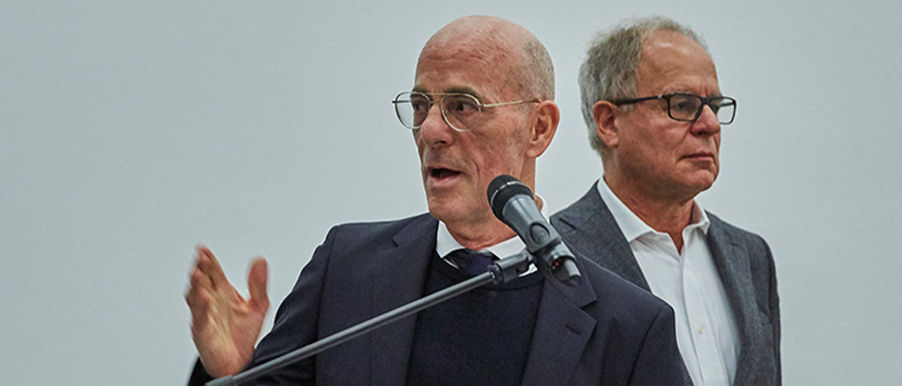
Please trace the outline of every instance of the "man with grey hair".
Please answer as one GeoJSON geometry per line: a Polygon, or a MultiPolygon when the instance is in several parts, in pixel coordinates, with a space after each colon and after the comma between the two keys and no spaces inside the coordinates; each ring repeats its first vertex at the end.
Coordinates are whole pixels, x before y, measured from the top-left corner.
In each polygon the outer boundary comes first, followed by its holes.
{"type": "Polygon", "coordinates": [[[669,303],[675,309],[677,342],[684,361],[687,385],[781,385],[779,302],[773,257],[763,238],[733,226],[704,211],[694,197],[711,186],[718,174],[721,126],[733,122],[737,101],[721,94],[714,63],[699,37],[692,31],[667,18],[655,17],[631,21],[594,38],[578,77],[582,95],[582,110],[588,127],[591,146],[600,153],[605,175],[581,199],[552,217],[552,223],[574,249],[669,303]]]}
{"type": "MultiPolygon", "coordinates": [[[[511,229],[494,216],[486,198],[487,186],[499,175],[511,175],[534,190],[536,160],[551,143],[559,121],[559,110],[553,99],[553,71],[550,56],[535,36],[517,24],[496,17],[474,16],[455,20],[432,36],[420,53],[413,88],[398,95],[393,102],[400,122],[410,130],[420,159],[420,167],[429,213],[392,221],[334,226],[316,251],[276,315],[273,330],[254,348],[267,307],[265,261],[254,262],[248,282],[251,299],[239,297],[210,250],[201,246],[186,299],[192,314],[192,335],[200,357],[189,383],[195,385],[263,364],[303,346],[485,272],[493,257],[502,258],[518,254],[525,246],[511,229]]],[[[578,283],[563,284],[544,272],[527,271],[509,282],[484,286],[423,311],[255,380],[254,385],[569,385],[681,385],[680,359],[673,330],[673,310],[664,302],[578,255],[575,261],[582,276],[578,283]]]]}

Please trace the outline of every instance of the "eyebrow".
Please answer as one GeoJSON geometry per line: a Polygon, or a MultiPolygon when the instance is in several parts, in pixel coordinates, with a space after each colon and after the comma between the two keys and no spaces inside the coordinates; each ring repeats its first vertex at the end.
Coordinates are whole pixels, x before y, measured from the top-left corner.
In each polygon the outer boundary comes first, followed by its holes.
{"type": "Polygon", "coordinates": [[[670,91],[662,93],[661,95],[676,94],[684,94],[697,95],[708,98],[715,97],[723,97],[723,95],[719,90],[715,93],[710,94],[706,96],[699,95],[694,92],[681,88],[677,88],[670,91]]]}
{"type": "MultiPolygon", "coordinates": [[[[476,98],[481,102],[485,99],[479,94],[481,93],[476,92],[473,88],[464,86],[456,86],[445,89],[440,92],[434,94],[465,94],[470,95],[476,98]]],[[[420,86],[416,86],[410,91],[417,92],[431,95],[434,93],[427,92],[429,91],[420,86]]]]}

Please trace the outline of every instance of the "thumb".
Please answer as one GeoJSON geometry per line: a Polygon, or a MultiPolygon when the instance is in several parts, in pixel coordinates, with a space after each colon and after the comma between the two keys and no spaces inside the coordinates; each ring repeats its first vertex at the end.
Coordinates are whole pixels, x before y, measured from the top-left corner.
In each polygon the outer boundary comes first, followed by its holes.
{"type": "Polygon", "coordinates": [[[248,285],[251,305],[265,313],[269,307],[269,302],[267,293],[268,269],[267,261],[262,256],[254,259],[251,266],[248,278],[248,285]]]}

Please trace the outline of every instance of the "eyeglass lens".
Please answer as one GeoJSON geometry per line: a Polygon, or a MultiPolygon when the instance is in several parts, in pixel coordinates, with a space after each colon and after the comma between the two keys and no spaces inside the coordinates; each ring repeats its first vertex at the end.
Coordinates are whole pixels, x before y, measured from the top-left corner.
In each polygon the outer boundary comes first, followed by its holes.
{"type": "MultiPolygon", "coordinates": [[[[478,113],[480,109],[480,103],[475,97],[465,94],[450,94],[441,96],[439,101],[441,112],[446,123],[457,130],[466,131],[477,126],[478,113]]],[[[419,128],[425,121],[434,102],[425,94],[418,93],[407,93],[398,96],[395,102],[396,112],[403,125],[413,129],[419,128]]]]}
{"type": "MultiPolygon", "coordinates": [[[[701,97],[693,95],[675,94],[668,99],[669,114],[673,119],[687,121],[692,121],[698,118],[704,106],[704,101],[701,97]]],[[[731,123],[734,117],[735,103],[732,99],[725,97],[716,97],[711,99],[708,105],[717,117],[720,123],[731,123]]]]}

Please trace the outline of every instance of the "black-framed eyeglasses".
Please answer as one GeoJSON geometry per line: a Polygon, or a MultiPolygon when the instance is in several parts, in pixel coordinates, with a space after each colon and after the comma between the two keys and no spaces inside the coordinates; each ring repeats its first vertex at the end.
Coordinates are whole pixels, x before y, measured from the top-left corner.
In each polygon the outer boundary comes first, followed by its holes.
{"type": "Polygon", "coordinates": [[[722,125],[728,125],[734,120],[737,102],[733,98],[724,96],[702,97],[697,95],[684,93],[673,93],[633,99],[625,99],[610,101],[616,105],[631,104],[651,100],[665,99],[667,103],[669,117],[675,120],[693,122],[697,120],[703,111],[704,106],[708,105],[715,114],[722,125]]]}
{"type": "Polygon", "coordinates": [[[393,101],[397,116],[402,125],[410,129],[419,129],[426,119],[433,104],[438,103],[444,120],[450,127],[458,131],[465,132],[479,126],[481,119],[481,113],[487,108],[528,103],[539,103],[539,99],[483,104],[473,95],[462,93],[438,93],[430,94],[419,92],[401,92],[393,101]],[[439,99],[434,100],[435,96],[439,99]]]}

